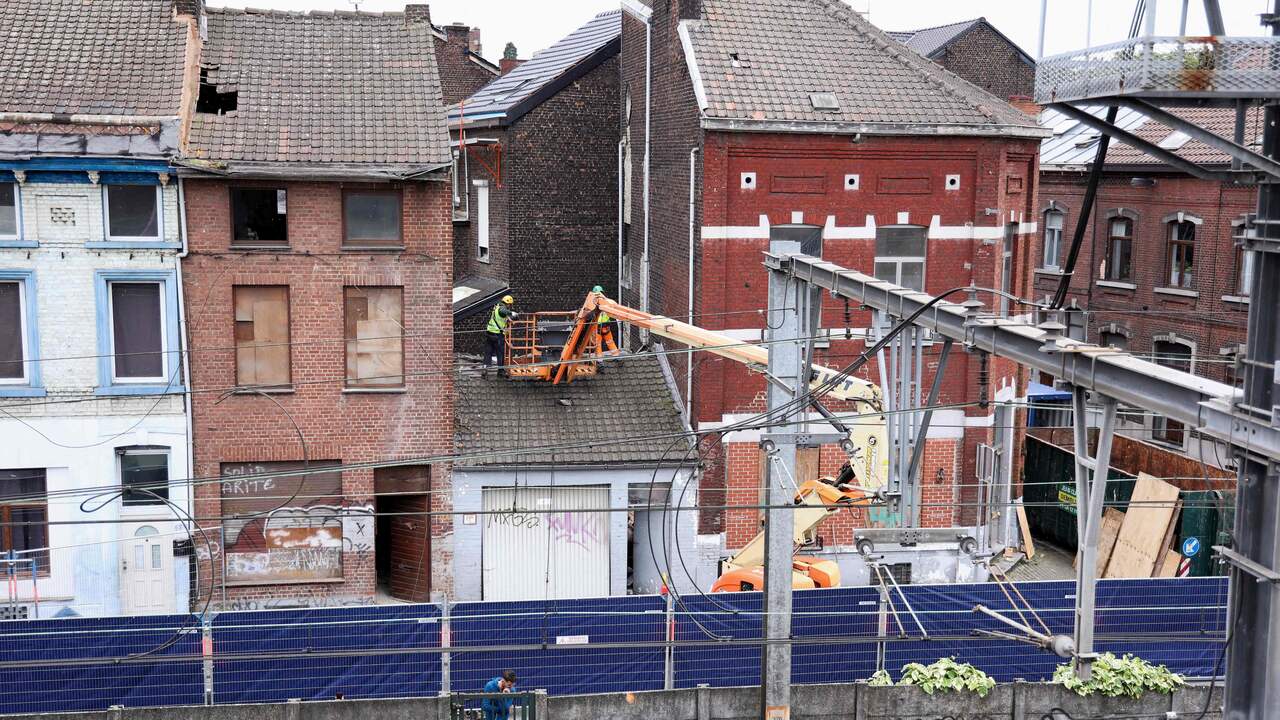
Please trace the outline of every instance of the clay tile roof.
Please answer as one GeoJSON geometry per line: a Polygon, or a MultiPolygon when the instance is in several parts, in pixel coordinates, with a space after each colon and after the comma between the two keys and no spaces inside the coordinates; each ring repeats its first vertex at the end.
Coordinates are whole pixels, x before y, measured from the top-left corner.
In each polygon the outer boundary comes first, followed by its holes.
{"type": "MultiPolygon", "coordinates": [[[[501,116],[508,123],[535,106],[545,91],[553,92],[565,83],[577,78],[620,50],[621,10],[601,12],[585,24],[508,73],[490,82],[466,100],[463,108],[468,119],[480,116],[501,116]]],[[[457,121],[458,109],[454,108],[450,113],[451,120],[457,121]]]]}
{"type": "Polygon", "coordinates": [[[425,13],[312,12],[308,13],[209,8],[202,64],[208,80],[220,90],[237,92],[237,109],[226,114],[195,113],[191,129],[190,154],[195,158],[229,162],[339,164],[394,168],[437,167],[451,162],[431,26],[425,13]]]}
{"type": "Polygon", "coordinates": [[[175,18],[171,0],[0,0],[0,110],[16,112],[132,116],[178,116],[181,100],[188,17],[175,18]]]}
{"type": "Polygon", "coordinates": [[[839,0],[704,0],[702,20],[688,26],[708,118],[747,124],[760,121],[814,123],[816,132],[831,124],[866,125],[868,130],[922,133],[1044,135],[1035,122],[1000,99],[955,76],[885,34],[839,0]],[[811,94],[834,93],[839,109],[817,110],[811,94]]]}
{"type": "Polygon", "coordinates": [[[597,445],[460,461],[459,465],[596,465],[619,464],[688,464],[695,462],[686,440],[675,441],[684,428],[680,414],[656,357],[639,356],[605,363],[605,373],[556,386],[548,382],[476,377],[474,367],[459,370],[456,385],[455,426],[458,452],[464,454],[497,450],[601,443],[597,445]],[[617,442],[623,438],[663,438],[617,442]]]}

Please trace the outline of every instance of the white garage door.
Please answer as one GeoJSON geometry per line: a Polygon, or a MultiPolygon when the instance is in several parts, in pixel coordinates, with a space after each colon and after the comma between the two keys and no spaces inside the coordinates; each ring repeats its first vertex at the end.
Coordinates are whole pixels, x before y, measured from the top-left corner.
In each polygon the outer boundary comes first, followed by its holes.
{"type": "Polygon", "coordinates": [[[610,587],[610,512],[579,512],[609,508],[609,487],[545,487],[487,488],[483,490],[482,574],[484,600],[552,599],[608,596],[610,587]]]}

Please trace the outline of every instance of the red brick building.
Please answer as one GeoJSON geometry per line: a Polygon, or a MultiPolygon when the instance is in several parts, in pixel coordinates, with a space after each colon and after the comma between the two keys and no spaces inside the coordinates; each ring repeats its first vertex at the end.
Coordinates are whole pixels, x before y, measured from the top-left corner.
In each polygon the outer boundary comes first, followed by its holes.
{"type": "MultiPolygon", "coordinates": [[[[1112,141],[1092,215],[1087,219],[1083,241],[1068,295],[1087,311],[1087,339],[1223,382],[1237,383],[1236,356],[1246,337],[1250,261],[1232,240],[1256,205],[1256,187],[1194,178],[1126,145],[1112,141]]],[[[1080,213],[1090,165],[1097,152],[1099,136],[1092,128],[1046,110],[1041,122],[1054,131],[1041,150],[1041,186],[1037,220],[1043,223],[1027,257],[1033,270],[1035,297],[1051,296],[1058,287],[1080,213]]],[[[1200,142],[1127,109],[1117,116],[1119,126],[1204,167],[1230,169],[1230,158],[1200,142]]],[[[1127,417],[1122,429],[1138,438],[1196,455],[1200,444],[1178,424],[1150,414],[1127,417]]],[[[1189,120],[1229,138],[1234,130],[1234,111],[1205,109],[1182,111],[1189,120]]],[[[1253,110],[1246,120],[1246,144],[1260,146],[1261,114],[1253,110]]],[[[1221,467],[1227,456],[1215,456],[1211,447],[1205,449],[1205,460],[1221,467]]]]}
{"type": "MultiPolygon", "coordinates": [[[[767,285],[761,257],[771,240],[795,231],[812,235],[811,250],[834,262],[935,292],[970,283],[1024,293],[1030,282],[1018,263],[1035,231],[1038,128],[1034,121],[997,98],[953,76],[873,27],[844,4],[833,0],[655,0],[649,4],[626,0],[622,41],[623,120],[622,295],[628,303],[748,340],[761,340],[767,285]],[[646,41],[651,45],[651,77],[646,74],[646,41]]],[[[923,523],[942,527],[967,519],[957,504],[965,485],[972,486],[974,445],[989,435],[993,410],[974,406],[937,412],[925,453],[923,523]]],[[[708,431],[764,409],[764,380],[740,366],[709,355],[672,363],[695,426],[708,431]]],[[[761,482],[756,434],[732,432],[706,462],[701,505],[756,503],[761,482]]],[[[841,367],[861,352],[870,313],[827,301],[822,315],[818,362],[841,367]]],[[[957,351],[950,360],[940,402],[975,402],[979,359],[957,351]]],[[[728,547],[738,547],[759,528],[755,511],[703,512],[702,532],[728,531],[728,547]]],[[[826,545],[852,543],[851,527],[869,520],[851,515],[823,527],[826,545]]],[[[992,361],[990,398],[1013,394],[1015,368],[992,361]]],[[[837,447],[826,447],[805,461],[830,474],[844,461],[837,447]]],[[[928,348],[924,381],[929,383],[940,345],[928,348]]],[[[875,380],[874,361],[860,375],[875,380]]]]}
{"type": "Polygon", "coordinates": [[[315,472],[318,468],[446,455],[452,450],[453,396],[450,291],[452,262],[448,139],[426,6],[409,6],[404,13],[296,13],[208,8],[200,89],[183,177],[190,254],[183,260],[194,402],[195,477],[221,479],[196,487],[195,512],[220,540],[212,580],[232,608],[373,602],[379,588],[397,598],[421,601],[450,587],[448,521],[432,521],[424,512],[449,508],[450,468],[444,463],[315,472]],[[301,469],[307,475],[271,476],[301,469]]]}
{"type": "Polygon", "coordinates": [[[1031,56],[1001,32],[983,16],[975,19],[928,28],[904,31],[888,31],[890,36],[951,72],[998,97],[1013,101],[1030,101],[1034,88],[1036,64],[1031,56]]]}

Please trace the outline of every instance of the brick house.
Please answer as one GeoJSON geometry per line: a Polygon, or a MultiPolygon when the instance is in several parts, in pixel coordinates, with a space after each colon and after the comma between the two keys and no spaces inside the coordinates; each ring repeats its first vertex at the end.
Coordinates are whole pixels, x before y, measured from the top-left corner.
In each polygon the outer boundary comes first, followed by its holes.
{"type": "Polygon", "coordinates": [[[998,97],[1010,100],[1030,100],[1034,87],[1036,64],[1031,56],[1001,32],[984,17],[925,29],[905,31],[888,31],[890,36],[951,72],[998,97]]]}
{"type": "Polygon", "coordinates": [[[444,105],[454,105],[468,97],[499,75],[499,68],[480,55],[479,29],[455,23],[448,25],[434,27],[436,61],[444,105]]]}
{"type": "Polygon", "coordinates": [[[18,561],[4,564],[14,580],[4,618],[167,613],[186,610],[189,556],[183,517],[190,512],[190,440],[179,256],[186,243],[180,220],[180,193],[169,163],[185,141],[189,108],[183,92],[193,80],[197,25],[188,3],[163,0],[85,4],[72,0],[13,0],[0,7],[0,234],[0,552],[18,561]],[[111,33],[122,25],[132,29],[126,36],[111,33]]]}
{"type": "Polygon", "coordinates": [[[455,147],[454,200],[454,268],[458,318],[472,317],[459,326],[460,331],[480,330],[493,299],[510,291],[522,311],[574,310],[597,282],[611,291],[617,275],[617,209],[620,11],[600,13],[573,32],[489,84],[450,111],[449,121],[455,147]]]}
{"type": "Polygon", "coordinates": [[[450,468],[444,463],[322,471],[323,467],[442,456],[451,453],[453,403],[451,318],[448,299],[452,264],[448,140],[427,6],[410,5],[401,13],[300,13],[209,8],[190,146],[181,165],[191,249],[184,262],[192,356],[192,383],[207,390],[194,397],[195,475],[221,481],[197,486],[195,504],[199,518],[223,517],[212,580],[231,608],[373,602],[378,592],[417,602],[450,588],[448,524],[425,513],[449,508],[450,468]],[[301,470],[309,474],[275,477],[268,474],[301,470]]]}
{"type": "MultiPolygon", "coordinates": [[[[623,231],[622,294],[626,303],[748,340],[761,340],[767,283],[761,255],[771,240],[801,232],[813,239],[812,251],[847,267],[890,273],[893,279],[934,292],[969,283],[1021,292],[1030,284],[1013,259],[1026,251],[1035,227],[1036,149],[1042,132],[1031,118],[917,55],[834,0],[655,0],[651,4],[624,0],[622,55],[623,231]],[[897,236],[910,239],[911,257],[890,251],[897,236]],[[646,40],[651,44],[652,77],[646,77],[646,40]]],[[[937,412],[924,457],[926,525],[949,525],[966,519],[954,504],[973,473],[974,446],[990,435],[991,408],[970,407],[937,412]]],[[[711,430],[763,409],[764,380],[739,365],[709,356],[674,364],[677,383],[698,429],[711,430]]],[[[760,483],[759,452],[753,433],[735,432],[706,461],[700,505],[756,503],[760,483]]],[[[831,332],[816,360],[841,367],[861,351],[869,313],[827,303],[820,327],[831,332]]],[[[758,527],[754,511],[706,512],[701,517],[701,532],[726,532],[729,549],[740,546],[758,527]]],[[[980,362],[961,353],[951,356],[941,402],[973,401],[980,362]]],[[[1017,371],[1012,365],[991,361],[992,398],[1012,395],[1017,371]]],[[[851,544],[851,527],[868,519],[851,514],[824,529],[827,548],[851,544]]],[[[843,461],[838,448],[826,447],[810,461],[829,474],[843,461]]],[[[925,383],[936,364],[936,345],[925,359],[925,383]]]]}
{"type": "MultiPolygon", "coordinates": [[[[1087,338],[1225,383],[1238,384],[1236,357],[1246,338],[1251,261],[1233,240],[1256,207],[1255,187],[1195,178],[1120,142],[1111,142],[1091,217],[1086,221],[1084,239],[1067,296],[1086,309],[1087,338]]],[[[1048,109],[1040,121],[1054,133],[1042,142],[1041,155],[1041,187],[1037,219],[1043,225],[1026,256],[1033,270],[1035,297],[1054,294],[1060,282],[1099,139],[1097,131],[1048,109]]],[[[1133,111],[1123,110],[1116,118],[1120,127],[1202,166],[1224,170],[1231,168],[1229,156],[1133,111]]],[[[1180,424],[1151,414],[1125,417],[1120,430],[1141,439],[1199,457],[1201,443],[1180,424]]],[[[1231,110],[1198,109],[1180,111],[1186,118],[1224,137],[1233,135],[1235,114],[1231,110]]],[[[1261,113],[1255,110],[1246,117],[1246,144],[1260,149],[1261,113]]],[[[1221,468],[1230,457],[1205,444],[1204,460],[1221,468]]]]}

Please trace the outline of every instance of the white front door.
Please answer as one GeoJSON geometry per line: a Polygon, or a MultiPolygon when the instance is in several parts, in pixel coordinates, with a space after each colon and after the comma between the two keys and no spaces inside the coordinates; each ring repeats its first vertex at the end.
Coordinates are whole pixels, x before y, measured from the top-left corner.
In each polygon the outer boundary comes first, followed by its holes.
{"type": "Polygon", "coordinates": [[[609,488],[605,486],[577,487],[526,487],[517,488],[487,488],[483,489],[482,578],[483,600],[514,600],[553,599],[608,596],[610,589],[610,537],[609,488]]]}
{"type": "Polygon", "coordinates": [[[121,567],[122,611],[126,615],[163,614],[172,612],[175,594],[172,546],[171,537],[161,535],[153,525],[140,525],[133,534],[122,542],[121,567]]]}

